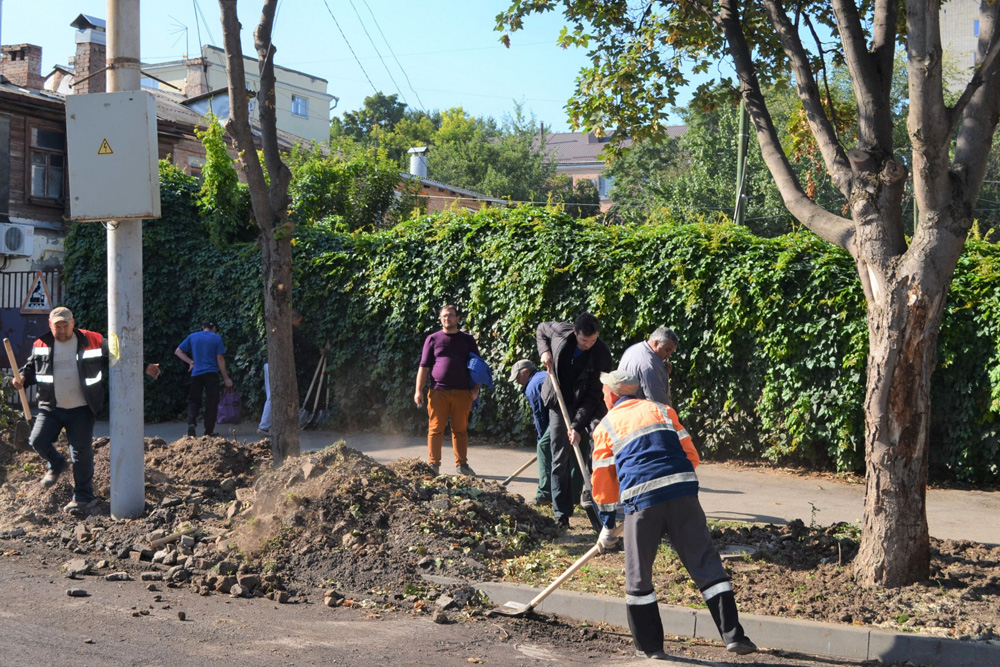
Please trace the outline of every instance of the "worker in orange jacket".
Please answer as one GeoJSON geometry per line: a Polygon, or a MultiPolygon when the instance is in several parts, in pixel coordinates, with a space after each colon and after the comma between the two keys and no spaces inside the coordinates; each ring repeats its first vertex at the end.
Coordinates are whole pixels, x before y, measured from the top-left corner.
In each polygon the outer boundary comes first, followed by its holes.
{"type": "Polygon", "coordinates": [[[593,470],[592,479],[594,500],[604,525],[598,543],[603,551],[617,545],[616,508],[620,504],[624,511],[624,533],[627,617],[638,657],[666,659],[663,649],[663,630],[652,580],[654,559],[663,536],[667,535],[686,569],[700,590],[729,652],[746,655],[757,650],[740,625],[731,582],[713,543],[698,496],[698,481],[694,470],[700,460],[689,435],[680,423],[673,407],[634,397],[640,385],[638,378],[622,370],[600,375],[610,410],[594,432],[593,470]]]}

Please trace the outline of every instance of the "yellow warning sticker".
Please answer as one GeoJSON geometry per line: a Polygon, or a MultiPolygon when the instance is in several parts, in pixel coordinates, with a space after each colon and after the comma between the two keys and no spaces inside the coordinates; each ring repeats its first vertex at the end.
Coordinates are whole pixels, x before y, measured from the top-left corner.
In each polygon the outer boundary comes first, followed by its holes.
{"type": "Polygon", "coordinates": [[[97,155],[107,155],[114,154],[106,138],[102,140],[102,142],[97,155]]]}

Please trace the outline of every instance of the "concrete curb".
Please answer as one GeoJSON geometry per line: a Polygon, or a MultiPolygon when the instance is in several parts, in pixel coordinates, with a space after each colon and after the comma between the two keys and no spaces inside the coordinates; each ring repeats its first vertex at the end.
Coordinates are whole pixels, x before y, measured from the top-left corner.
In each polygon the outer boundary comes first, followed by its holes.
{"type": "MultiPolygon", "coordinates": [[[[873,628],[832,624],[805,620],[741,614],[740,620],[750,638],[761,647],[829,657],[854,660],[907,661],[923,667],[981,667],[985,665],[1000,665],[1000,645],[892,632],[873,628]]],[[[556,590],[539,605],[539,611],[594,623],[607,623],[627,628],[624,598],[556,590]]],[[[718,632],[708,611],[661,604],[660,611],[665,633],[674,636],[719,641],[718,632]]],[[[528,603],[540,590],[528,586],[499,582],[471,583],[499,606],[509,601],[528,603]]]]}

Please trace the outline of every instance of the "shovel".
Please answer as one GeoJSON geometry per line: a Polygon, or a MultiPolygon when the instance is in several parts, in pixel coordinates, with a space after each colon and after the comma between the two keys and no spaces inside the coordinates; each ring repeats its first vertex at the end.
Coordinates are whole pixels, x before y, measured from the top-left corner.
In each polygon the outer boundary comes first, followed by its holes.
{"type": "MultiPolygon", "coordinates": [[[[599,545],[595,544],[556,579],[527,604],[509,601],[499,608],[488,611],[488,615],[497,614],[512,617],[522,617],[528,614],[553,592],[558,588],[589,561],[601,551],[599,545]]],[[[624,531],[624,523],[618,523],[615,529],[611,530],[611,535],[616,538],[620,538],[624,531]]]]}
{"type": "Polygon", "coordinates": [[[313,389],[320,374],[320,370],[324,367],[325,357],[325,350],[321,355],[320,360],[316,368],[315,372],[299,413],[299,420],[300,428],[305,428],[309,422],[310,414],[307,408],[309,402],[309,398],[312,394],[313,389]]]}
{"type": "MultiPolygon", "coordinates": [[[[20,400],[24,414],[24,419],[20,419],[16,421],[14,427],[13,444],[15,448],[26,451],[30,450],[29,441],[31,430],[31,414],[25,390],[22,387],[19,391],[20,400]]],[[[13,373],[18,374],[18,369],[10,341],[4,337],[4,344],[10,365],[13,373]]]]}
{"type": "MultiPolygon", "coordinates": [[[[602,529],[602,524],[593,503],[592,486],[588,471],[589,469],[584,460],[578,444],[572,444],[573,449],[583,478],[583,498],[581,505],[585,510],[594,530],[598,532],[602,529]]],[[[563,419],[569,432],[571,421],[555,372],[548,372],[548,377],[552,382],[563,419]]]]}
{"type": "Polygon", "coordinates": [[[326,366],[325,362],[326,356],[325,350],[321,355],[321,370],[313,404],[313,410],[309,415],[305,425],[301,428],[307,428],[314,427],[322,420],[323,411],[319,409],[320,398],[323,388],[325,377],[326,366]]]}
{"type": "Polygon", "coordinates": [[[530,459],[500,483],[502,486],[506,486],[519,474],[527,468],[533,463],[537,460],[537,454],[530,459]]]}

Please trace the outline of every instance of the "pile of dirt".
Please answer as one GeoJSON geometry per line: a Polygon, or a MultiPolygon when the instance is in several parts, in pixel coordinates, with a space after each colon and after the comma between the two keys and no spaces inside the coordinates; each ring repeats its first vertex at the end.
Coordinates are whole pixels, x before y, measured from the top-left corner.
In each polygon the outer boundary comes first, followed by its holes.
{"type": "MultiPolygon", "coordinates": [[[[427,463],[403,459],[387,468],[342,443],[288,460],[281,468],[272,471],[269,442],[240,443],[218,438],[184,438],[171,443],[155,438],[145,440],[146,513],[130,521],[112,521],[107,500],[96,501],[82,517],[70,517],[60,510],[71,498],[71,475],[68,471],[50,490],[37,484],[44,466],[33,452],[15,452],[5,442],[0,448],[0,466],[6,472],[0,488],[0,536],[65,548],[76,554],[110,556],[139,570],[157,569],[171,582],[190,584],[198,593],[221,593],[288,598],[326,588],[328,605],[356,599],[372,600],[391,608],[421,609],[440,594],[420,574],[477,579],[500,577],[505,559],[524,553],[557,534],[556,525],[494,482],[468,477],[435,476],[427,463]]],[[[100,498],[109,498],[110,468],[108,438],[95,439],[95,490],[100,498]]],[[[460,607],[477,600],[469,589],[450,592],[460,607]]]]}

